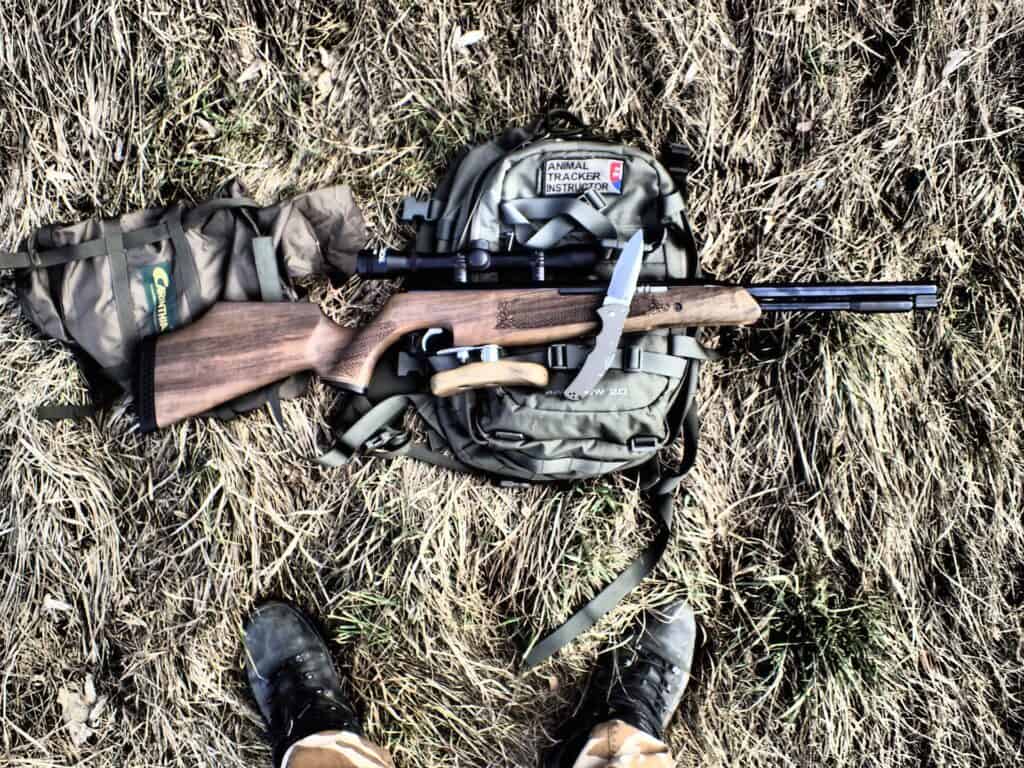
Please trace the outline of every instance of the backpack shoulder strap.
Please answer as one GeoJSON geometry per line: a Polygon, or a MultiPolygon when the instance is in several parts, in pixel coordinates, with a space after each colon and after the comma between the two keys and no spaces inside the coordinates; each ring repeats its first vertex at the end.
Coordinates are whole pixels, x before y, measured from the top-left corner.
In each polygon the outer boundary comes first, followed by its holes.
{"type": "Polygon", "coordinates": [[[573,614],[567,621],[540,640],[525,656],[522,663],[523,672],[531,669],[549,658],[581,634],[593,627],[596,622],[611,610],[653,570],[666,549],[671,531],[672,515],[672,493],[655,496],[653,516],[658,528],[654,541],[610,584],[573,614]]]}
{"type": "Polygon", "coordinates": [[[400,220],[407,222],[417,221],[416,250],[422,253],[446,253],[459,246],[457,239],[472,207],[475,188],[492,165],[517,147],[533,138],[530,129],[512,127],[493,139],[477,146],[463,149],[450,164],[444,178],[429,198],[405,197],[400,220]]]}
{"type": "Polygon", "coordinates": [[[612,609],[653,571],[666,550],[671,533],[674,501],[674,494],[683,477],[692,467],[696,458],[698,429],[696,409],[691,407],[684,421],[684,458],[675,474],[654,480],[650,499],[651,515],[657,528],[654,539],[619,576],[579,609],[563,624],[548,634],[529,650],[522,662],[522,672],[531,669],[546,660],[591,627],[612,609]]]}
{"type": "Polygon", "coordinates": [[[466,473],[476,473],[472,469],[458,460],[410,439],[407,431],[393,427],[394,422],[410,408],[427,400],[430,396],[419,393],[393,395],[377,403],[346,428],[335,432],[335,444],[316,459],[321,466],[332,468],[344,466],[361,452],[372,452],[375,456],[386,457],[407,456],[435,466],[466,473]]]}

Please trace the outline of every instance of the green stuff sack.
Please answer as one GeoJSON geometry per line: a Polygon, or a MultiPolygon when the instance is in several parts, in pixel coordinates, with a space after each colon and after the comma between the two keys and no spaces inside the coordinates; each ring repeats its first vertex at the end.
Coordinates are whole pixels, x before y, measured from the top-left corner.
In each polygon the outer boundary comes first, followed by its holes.
{"type": "MultiPolygon", "coordinates": [[[[250,199],[241,185],[235,182],[220,196],[191,208],[180,205],[135,211],[116,218],[40,227],[12,253],[0,253],[0,268],[14,269],[22,311],[43,334],[71,345],[85,374],[95,406],[105,406],[132,386],[136,344],[147,336],[167,332],[191,322],[217,301],[278,301],[299,299],[291,281],[312,275],[352,271],[356,252],[366,243],[365,224],[348,188],[337,186],[308,193],[266,208],[250,199]]],[[[225,418],[303,392],[307,377],[294,377],[219,408],[213,415],[225,418]]],[[[38,411],[43,419],[89,415],[93,406],[43,406],[38,411]]]]}
{"type": "MultiPolygon", "coordinates": [[[[537,363],[549,369],[549,385],[543,390],[512,386],[473,390],[442,398],[433,396],[426,385],[431,375],[465,363],[455,356],[399,353],[377,369],[370,396],[351,398],[342,414],[334,446],[321,460],[328,465],[342,464],[361,451],[411,456],[446,467],[485,474],[504,484],[574,481],[632,469],[651,495],[656,538],[625,572],[562,626],[540,641],[525,659],[526,667],[540,663],[611,608],[654,567],[667,545],[672,513],[672,493],[695,458],[698,427],[694,400],[700,363],[715,356],[698,343],[696,327],[624,335],[609,370],[589,396],[573,401],[562,396],[591,350],[593,340],[505,350],[501,359],[537,363]],[[658,453],[678,440],[684,445],[683,463],[670,477],[659,475],[658,453]],[[424,445],[411,441],[399,420],[410,407],[420,416],[428,438],[424,445]],[[412,392],[406,385],[412,372],[422,374],[412,392]]],[[[560,123],[568,117],[569,129],[556,129],[550,119],[530,129],[512,128],[493,140],[462,153],[432,195],[425,199],[406,198],[402,217],[417,225],[416,250],[421,254],[542,252],[552,248],[590,246],[604,254],[592,268],[576,275],[573,280],[608,279],[620,249],[635,232],[643,230],[646,249],[640,279],[651,281],[700,277],[697,249],[686,218],[684,202],[686,150],[671,144],[661,160],[639,148],[595,136],[571,116],[558,115],[560,123]]],[[[467,282],[490,280],[494,275],[468,273],[467,282]]]]}

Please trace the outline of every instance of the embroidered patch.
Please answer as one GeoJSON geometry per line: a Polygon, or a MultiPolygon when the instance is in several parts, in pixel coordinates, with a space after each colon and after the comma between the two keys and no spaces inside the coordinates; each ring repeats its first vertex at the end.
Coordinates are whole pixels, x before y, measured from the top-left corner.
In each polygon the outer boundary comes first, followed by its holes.
{"type": "Polygon", "coordinates": [[[563,158],[548,160],[544,162],[541,189],[541,195],[560,195],[579,194],[592,189],[605,194],[620,195],[622,191],[623,174],[624,170],[622,160],[602,158],[563,158]]]}
{"type": "Polygon", "coordinates": [[[178,322],[178,315],[176,297],[173,281],[173,274],[169,263],[153,265],[142,267],[142,279],[149,311],[155,333],[160,333],[174,328],[178,322]]]}

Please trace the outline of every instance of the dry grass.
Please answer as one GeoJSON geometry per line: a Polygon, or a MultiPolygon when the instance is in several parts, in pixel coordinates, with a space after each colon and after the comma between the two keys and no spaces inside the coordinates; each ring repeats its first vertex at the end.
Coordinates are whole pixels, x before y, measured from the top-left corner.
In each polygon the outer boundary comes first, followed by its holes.
{"type": "MultiPolygon", "coordinates": [[[[690,200],[709,269],[730,279],[938,279],[944,308],[935,318],[796,317],[740,337],[737,345],[782,343],[783,358],[764,362],[748,354],[707,370],[701,397],[705,440],[670,552],[657,577],[568,652],[527,677],[513,674],[517,635],[539,633],[632,557],[644,531],[635,493],[614,479],[561,496],[550,490],[508,491],[402,460],[327,473],[309,465],[315,422],[330,403],[324,388],[285,408],[292,430],[282,435],[263,414],[229,424],[195,423],[142,439],[122,413],[93,426],[35,422],[34,404],[84,394],[70,357],[20,319],[10,278],[0,279],[0,681],[0,763],[12,766],[235,766],[267,764],[268,755],[238,670],[239,622],[258,595],[292,595],[325,618],[367,713],[368,732],[391,748],[401,766],[530,765],[597,653],[646,606],[686,594],[699,612],[707,640],[691,691],[669,735],[680,765],[978,766],[1019,764],[1024,754],[1023,343],[1024,6],[1017,2],[664,2],[395,3],[129,2],[3,0],[0,14],[0,240],[9,246],[35,225],[191,196],[202,198],[236,175],[263,201],[332,182],[351,183],[381,241],[401,243],[393,214],[401,194],[428,189],[450,151],[556,103],[653,147],[670,132],[688,141],[698,159],[690,200]],[[56,700],[61,686],[83,685],[88,674],[107,703],[86,746],[73,748],[56,700]],[[488,34],[466,57],[451,48],[456,25],[488,34]],[[943,69],[959,49],[970,55],[954,73],[943,69]]],[[[375,289],[356,285],[320,294],[338,311],[367,312],[375,289]]]]}

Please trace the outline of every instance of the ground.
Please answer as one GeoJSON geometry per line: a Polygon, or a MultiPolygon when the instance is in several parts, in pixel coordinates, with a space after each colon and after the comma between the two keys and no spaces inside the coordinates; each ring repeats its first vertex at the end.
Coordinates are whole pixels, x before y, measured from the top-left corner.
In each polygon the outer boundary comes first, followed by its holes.
{"type": "MultiPolygon", "coordinates": [[[[35,331],[20,314],[12,278],[0,277],[0,763],[11,766],[266,766],[259,719],[240,676],[240,622],[259,596],[292,597],[320,616],[366,714],[366,729],[403,767],[532,765],[596,659],[645,609],[685,595],[698,613],[703,641],[691,688],[668,736],[680,766],[1011,766],[1024,758],[1023,386],[1024,6],[1019,2],[700,2],[328,3],[6,0],[0,9],[0,243],[9,248],[40,224],[207,196],[237,177],[263,202],[332,183],[350,183],[380,244],[404,242],[394,215],[402,195],[428,191],[453,151],[556,105],[650,149],[673,137],[694,152],[689,204],[708,270],[726,280],[936,279],[942,308],[935,316],[795,316],[731,338],[734,355],[702,372],[700,458],[681,492],[669,552],[653,578],[581,640],[533,673],[516,674],[521,637],[536,638],[631,560],[651,532],[638,491],[623,478],[557,490],[506,490],[407,460],[364,460],[345,470],[323,470],[308,462],[333,394],[322,385],[285,407],[285,432],[262,413],[227,424],[200,420],[142,437],[123,407],[93,423],[42,423],[32,415],[35,404],[86,396],[70,354],[35,331]]],[[[318,285],[313,295],[348,320],[367,319],[380,289],[354,280],[340,290],[318,285]]]]}

